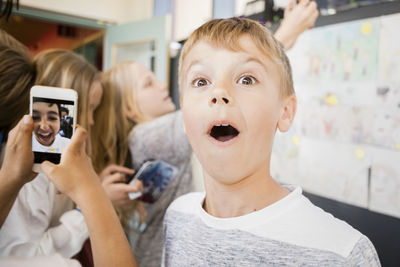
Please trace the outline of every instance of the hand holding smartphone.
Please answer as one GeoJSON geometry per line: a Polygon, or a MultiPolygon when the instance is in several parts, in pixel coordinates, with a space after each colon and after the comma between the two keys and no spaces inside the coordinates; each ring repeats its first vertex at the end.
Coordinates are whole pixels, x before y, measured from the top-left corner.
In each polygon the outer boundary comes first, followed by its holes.
{"type": "Polygon", "coordinates": [[[149,203],[153,203],[157,201],[173,179],[175,177],[178,170],[176,167],[163,161],[146,161],[135,174],[133,178],[129,183],[133,183],[137,179],[143,182],[143,194],[140,192],[132,192],[128,194],[130,199],[134,199],[138,198],[143,201],[149,203]]]}
{"type": "Polygon", "coordinates": [[[40,172],[40,165],[43,161],[47,160],[56,164],[60,162],[61,155],[66,146],[69,144],[76,125],[78,101],[78,96],[76,90],[54,87],[40,86],[32,86],[30,93],[30,113],[33,119],[34,127],[32,137],[32,149],[34,153],[34,164],[33,171],[40,172]]]}

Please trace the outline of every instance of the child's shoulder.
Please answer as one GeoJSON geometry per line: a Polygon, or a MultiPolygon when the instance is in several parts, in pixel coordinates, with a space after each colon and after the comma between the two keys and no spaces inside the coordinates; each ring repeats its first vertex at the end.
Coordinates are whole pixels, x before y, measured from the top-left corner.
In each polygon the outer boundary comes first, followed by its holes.
{"type": "Polygon", "coordinates": [[[291,211],[284,214],[280,217],[279,221],[290,227],[289,235],[287,238],[291,239],[291,243],[302,246],[334,252],[345,257],[349,256],[352,251],[361,243],[366,243],[363,240],[370,242],[363,234],[344,221],[334,217],[333,215],[316,206],[303,195],[300,200],[296,203],[291,211]]]}
{"type": "Polygon", "coordinates": [[[166,114],[152,120],[145,122],[139,124],[133,128],[130,134],[140,134],[143,132],[148,133],[149,130],[153,130],[159,128],[169,128],[174,126],[174,124],[179,123],[183,123],[182,112],[178,109],[177,111],[166,114]]]}

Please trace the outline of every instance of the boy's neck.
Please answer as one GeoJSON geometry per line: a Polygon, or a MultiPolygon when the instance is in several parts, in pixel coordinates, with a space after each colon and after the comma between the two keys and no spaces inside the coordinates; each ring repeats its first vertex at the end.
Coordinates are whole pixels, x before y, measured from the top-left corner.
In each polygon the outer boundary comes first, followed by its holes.
{"type": "Polygon", "coordinates": [[[203,169],[205,183],[206,197],[203,206],[206,212],[215,217],[226,218],[242,216],[258,210],[260,210],[274,203],[289,194],[288,190],[279,184],[270,176],[268,167],[262,167],[254,173],[249,176],[244,178],[238,182],[233,184],[224,184],[213,178],[203,169]]]}

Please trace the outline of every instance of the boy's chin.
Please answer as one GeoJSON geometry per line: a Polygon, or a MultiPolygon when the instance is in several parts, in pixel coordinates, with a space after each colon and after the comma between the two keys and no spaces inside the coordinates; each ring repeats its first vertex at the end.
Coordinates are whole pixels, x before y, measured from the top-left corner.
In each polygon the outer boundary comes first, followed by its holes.
{"type": "Polygon", "coordinates": [[[220,165],[214,164],[214,165],[207,168],[208,166],[203,166],[204,171],[208,174],[209,177],[218,182],[225,185],[231,185],[239,182],[245,175],[242,173],[244,169],[237,165],[236,166],[228,164],[229,165],[220,165]]]}

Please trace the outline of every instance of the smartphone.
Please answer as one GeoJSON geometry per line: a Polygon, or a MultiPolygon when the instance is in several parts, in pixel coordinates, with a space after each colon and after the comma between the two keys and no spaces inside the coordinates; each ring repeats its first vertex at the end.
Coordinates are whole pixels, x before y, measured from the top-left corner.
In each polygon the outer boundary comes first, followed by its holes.
{"type": "Polygon", "coordinates": [[[67,145],[69,144],[76,125],[78,102],[78,96],[75,90],[63,88],[42,86],[33,86],[30,91],[30,113],[33,119],[34,127],[32,137],[32,149],[34,153],[34,165],[33,170],[39,172],[41,163],[46,160],[56,164],[60,162],[61,155],[67,145]]]}
{"type": "Polygon", "coordinates": [[[130,199],[134,199],[138,198],[143,201],[149,203],[153,203],[157,201],[173,179],[176,175],[178,170],[177,167],[163,161],[146,161],[135,174],[133,178],[129,183],[134,183],[137,179],[143,182],[143,193],[139,192],[132,192],[128,194],[130,199]]]}

